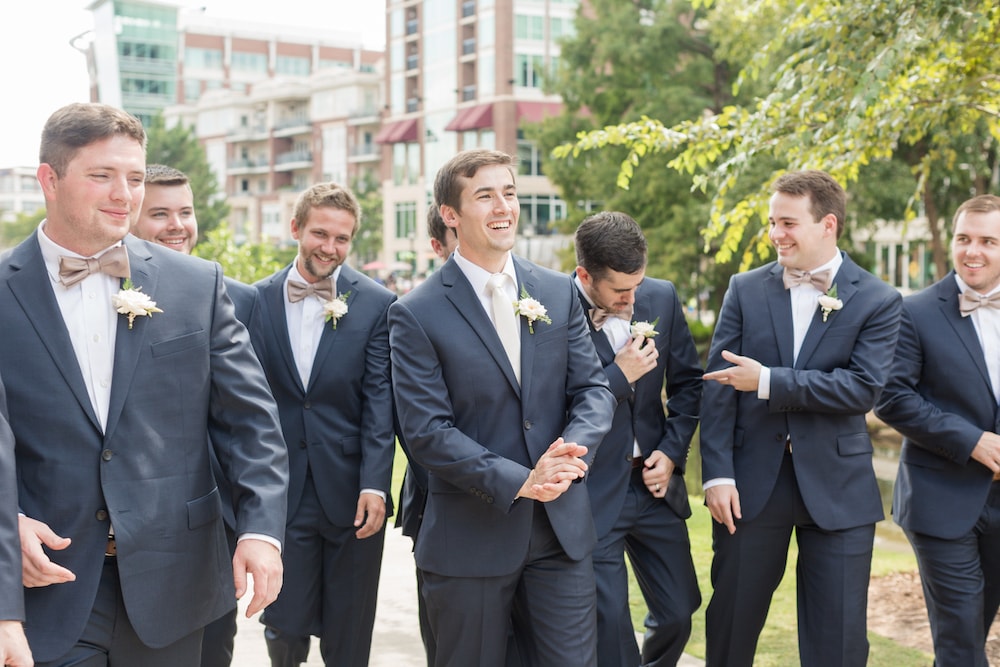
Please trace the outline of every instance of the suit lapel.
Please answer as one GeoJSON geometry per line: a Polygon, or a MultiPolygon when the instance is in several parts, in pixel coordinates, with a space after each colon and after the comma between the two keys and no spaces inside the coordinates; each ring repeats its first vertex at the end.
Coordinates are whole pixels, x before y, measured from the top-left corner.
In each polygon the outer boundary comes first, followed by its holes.
{"type": "Polygon", "coordinates": [[[615,354],[607,335],[595,328],[589,314],[590,309],[593,307],[586,298],[578,286],[577,291],[579,296],[582,308],[583,308],[590,332],[593,341],[599,357],[604,367],[613,361],[615,354]]]}
{"type": "Polygon", "coordinates": [[[12,251],[10,266],[18,271],[9,278],[8,283],[12,292],[41,341],[49,353],[57,370],[63,377],[80,406],[94,427],[100,431],[100,425],[94,410],[64,321],[53,291],[53,287],[42,257],[37,238],[33,236],[12,251]]]}
{"type": "Polygon", "coordinates": [[[962,317],[959,308],[959,290],[952,271],[949,275],[950,280],[941,281],[938,286],[938,296],[943,319],[951,326],[977,368],[984,383],[992,396],[993,391],[984,352],[971,317],[962,317]]]}
{"type": "MultiPolygon", "coordinates": [[[[471,285],[454,261],[449,261],[442,269],[442,283],[446,288],[446,297],[465,320],[499,367],[514,390],[520,394],[521,390],[513,373],[512,367],[500,340],[492,321],[485,311],[479,298],[474,292],[471,285]]],[[[522,328],[521,346],[522,352],[522,367],[525,367],[525,339],[528,335],[526,328],[522,328]]],[[[526,281],[525,288],[530,291],[531,287],[526,281]]]]}
{"type": "MultiPolygon", "coordinates": [[[[321,371],[323,363],[334,345],[339,329],[334,329],[330,322],[325,322],[311,369],[308,390],[314,385],[321,371]]],[[[335,287],[336,292],[335,297],[349,292],[347,299],[348,313],[345,317],[350,317],[350,310],[357,296],[357,277],[350,274],[349,267],[343,266],[335,287]]]]}
{"type": "Polygon", "coordinates": [[[784,287],[781,276],[783,269],[777,262],[772,268],[770,274],[763,282],[763,286],[779,356],[781,366],[789,367],[793,366],[794,352],[794,329],[791,306],[791,300],[788,290],[784,287]]]}
{"type": "MultiPolygon", "coordinates": [[[[116,427],[135,374],[141,352],[145,345],[149,317],[136,317],[132,329],[128,328],[127,316],[118,316],[112,381],[107,422],[105,431],[106,437],[110,436],[116,427]]],[[[126,237],[125,244],[128,250],[132,283],[155,301],[159,270],[150,260],[151,256],[147,249],[131,237],[126,237]]]]}
{"type": "Polygon", "coordinates": [[[261,288],[261,299],[268,314],[264,319],[264,326],[270,329],[270,334],[279,350],[288,374],[294,386],[304,393],[304,388],[292,353],[287,323],[284,295],[283,291],[287,275],[290,269],[290,265],[283,270],[273,275],[270,281],[261,288]]]}
{"type": "MultiPolygon", "coordinates": [[[[823,322],[822,312],[818,303],[796,360],[795,367],[800,369],[805,368],[808,361],[812,354],[817,348],[828,330],[835,325],[839,312],[831,312],[826,322],[823,322]]],[[[856,293],[861,269],[849,259],[847,255],[843,253],[843,261],[833,282],[837,287],[837,295],[843,304],[844,309],[849,308],[849,303],[856,293]]]]}

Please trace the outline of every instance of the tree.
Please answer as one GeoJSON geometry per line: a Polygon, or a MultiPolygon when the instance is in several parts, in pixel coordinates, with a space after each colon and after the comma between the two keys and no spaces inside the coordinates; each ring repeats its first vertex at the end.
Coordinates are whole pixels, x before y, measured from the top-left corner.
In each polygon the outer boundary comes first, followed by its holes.
{"type": "Polygon", "coordinates": [[[21,212],[17,214],[15,220],[11,222],[0,222],[0,249],[10,248],[18,244],[34,232],[40,223],[45,217],[46,213],[44,208],[30,214],[21,212]]]}
{"type": "Polygon", "coordinates": [[[371,172],[366,172],[363,178],[356,181],[353,186],[353,190],[359,202],[361,209],[361,218],[360,225],[352,244],[352,250],[358,260],[360,266],[369,261],[376,259],[382,247],[382,224],[383,216],[382,209],[383,201],[376,178],[371,172]]]}
{"type": "Polygon", "coordinates": [[[250,284],[272,274],[288,262],[272,245],[247,243],[237,245],[230,229],[226,225],[203,234],[201,240],[194,249],[192,255],[220,263],[226,276],[250,284]]]}
{"type": "Polygon", "coordinates": [[[737,91],[759,90],[752,100],[680,122],[654,120],[651,115],[584,134],[556,151],[560,157],[612,146],[625,150],[618,181],[627,188],[638,163],[649,155],[671,155],[670,168],[692,175],[696,186],[711,197],[710,223],[704,233],[708,241],[721,240],[717,257],[721,262],[739,254],[744,266],[769,253],[764,224],[750,228],[752,220],[763,221],[769,184],[786,169],[821,168],[847,185],[861,179],[871,164],[897,158],[911,167],[915,182],[904,216],[909,220],[921,209],[928,215],[940,271],[944,255],[938,219],[953,202],[998,186],[996,144],[1000,136],[1000,77],[994,70],[1000,56],[1000,9],[993,0],[928,0],[924,2],[848,0],[834,3],[802,3],[797,0],[707,0],[713,42],[726,59],[746,62],[737,79],[737,91]],[[760,165],[771,165],[766,178],[759,179],[760,165]]]}
{"type": "Polygon", "coordinates": [[[210,167],[204,149],[191,129],[180,124],[167,129],[162,114],[156,114],[146,128],[147,136],[147,164],[158,163],[173,167],[185,173],[190,179],[200,232],[205,233],[215,229],[228,216],[230,208],[222,193],[218,193],[217,180],[210,167]]]}
{"type": "MultiPolygon", "coordinates": [[[[537,142],[544,155],[580,132],[588,132],[604,125],[633,121],[651,113],[676,122],[700,115],[706,108],[720,110],[731,101],[730,64],[717,58],[702,26],[706,10],[695,11],[688,2],[669,0],[592,0],[578,11],[574,35],[562,42],[558,70],[546,84],[550,92],[561,94],[568,112],[525,130],[528,138],[537,142]]],[[[572,231],[590,211],[592,205],[627,212],[639,222],[650,244],[648,274],[673,280],[685,296],[696,296],[708,288],[718,300],[729,272],[726,267],[705,263],[699,229],[708,216],[708,198],[701,193],[691,193],[691,175],[668,171],[669,153],[649,156],[642,170],[633,172],[629,190],[616,187],[616,175],[628,149],[613,149],[543,163],[544,172],[559,189],[570,210],[563,231],[572,231]]]]}

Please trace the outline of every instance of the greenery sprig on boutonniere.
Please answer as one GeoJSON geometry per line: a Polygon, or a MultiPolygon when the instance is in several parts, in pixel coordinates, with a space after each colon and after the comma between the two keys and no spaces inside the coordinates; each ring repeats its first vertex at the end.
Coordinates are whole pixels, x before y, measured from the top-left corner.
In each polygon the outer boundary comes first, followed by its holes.
{"type": "Polygon", "coordinates": [[[333,299],[323,303],[324,320],[332,323],[332,328],[336,331],[338,320],[348,313],[348,306],[346,302],[352,292],[348,291],[339,295],[333,299]]]}
{"type": "Polygon", "coordinates": [[[149,317],[153,314],[163,312],[149,296],[141,292],[142,287],[135,287],[130,278],[125,278],[122,283],[122,287],[117,294],[112,296],[112,303],[117,312],[128,317],[128,329],[132,329],[135,318],[139,316],[149,317]]]}
{"type": "Polygon", "coordinates": [[[521,291],[521,296],[520,300],[514,303],[515,314],[526,318],[528,322],[529,334],[534,334],[533,325],[535,321],[540,321],[551,325],[551,320],[547,315],[547,309],[538,301],[530,296],[522,284],[521,291]]]}
{"type": "Polygon", "coordinates": [[[837,287],[835,283],[826,293],[818,296],[818,304],[822,311],[824,324],[832,312],[842,309],[843,303],[837,296],[837,287]]]}
{"type": "Polygon", "coordinates": [[[655,330],[655,328],[660,320],[658,316],[653,322],[643,321],[636,321],[631,323],[630,328],[630,336],[634,338],[640,336],[647,339],[655,337],[659,332],[655,330]]]}

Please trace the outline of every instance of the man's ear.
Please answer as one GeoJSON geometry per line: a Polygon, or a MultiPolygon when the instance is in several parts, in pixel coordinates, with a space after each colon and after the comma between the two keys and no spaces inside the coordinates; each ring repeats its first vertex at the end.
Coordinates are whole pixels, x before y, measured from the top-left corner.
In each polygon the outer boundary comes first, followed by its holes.
{"type": "Polygon", "coordinates": [[[456,228],[458,221],[458,211],[454,208],[448,205],[440,205],[440,212],[442,219],[446,226],[456,228]]]}
{"type": "Polygon", "coordinates": [[[47,163],[41,163],[36,172],[36,177],[42,189],[44,195],[46,199],[52,199],[55,195],[55,189],[58,176],[52,166],[47,163]]]}
{"type": "Polygon", "coordinates": [[[578,265],[575,270],[576,274],[580,281],[583,286],[588,288],[592,285],[593,279],[591,275],[584,267],[578,265]]]}

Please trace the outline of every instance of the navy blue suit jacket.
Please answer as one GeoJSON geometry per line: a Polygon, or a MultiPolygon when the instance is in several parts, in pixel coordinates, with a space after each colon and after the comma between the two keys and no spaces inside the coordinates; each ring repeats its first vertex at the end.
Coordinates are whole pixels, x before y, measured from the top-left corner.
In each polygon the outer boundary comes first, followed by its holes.
{"type": "Polygon", "coordinates": [[[953,539],[970,531],[980,517],[992,484],[992,472],[969,456],[984,431],[1000,432],[1000,416],[989,378],[984,355],[971,318],[962,318],[959,309],[959,290],[953,272],[939,282],[904,300],[903,319],[890,377],[875,413],[904,436],[893,500],[893,519],[904,528],[943,539],[953,539]]]}
{"type": "MultiPolygon", "coordinates": [[[[576,288],[568,277],[514,257],[519,287],[546,307],[552,323],[535,322],[530,334],[527,321],[521,317],[521,383],[520,387],[491,320],[454,258],[389,309],[394,391],[400,427],[415,461],[428,470],[428,500],[416,545],[416,563],[423,570],[447,576],[484,577],[511,574],[521,566],[528,551],[534,501],[515,498],[533,466],[557,436],[590,447],[590,459],[610,425],[615,402],[589,336],[576,288]]],[[[573,484],[567,492],[544,506],[563,551],[576,561],[590,555],[596,540],[588,495],[584,484],[573,484]]]]}
{"type": "Polygon", "coordinates": [[[606,334],[591,327],[591,336],[618,403],[611,429],[602,442],[587,482],[595,515],[595,525],[599,538],[611,530],[621,511],[629,484],[633,444],[636,440],[644,457],[659,449],[673,461],[676,467],[664,500],[679,517],[687,519],[691,512],[683,473],[692,438],[697,427],[703,381],[698,354],[673,283],[647,277],[637,289],[632,320],[652,322],[660,318],[655,329],[660,333],[652,339],[659,353],[656,367],[637,380],[634,389],[614,362],[615,354],[606,334]],[[663,398],[664,387],[668,398],[665,405],[663,398]]]}
{"type": "Polygon", "coordinates": [[[311,470],[319,500],[328,519],[336,526],[352,527],[360,492],[364,487],[386,492],[387,511],[391,513],[390,483],[395,446],[386,312],[396,295],[347,265],[342,267],[336,287],[337,295],[348,293],[348,312],[339,319],[335,330],[330,322],[324,326],[307,387],[303,386],[289,343],[284,292],[289,266],[255,284],[260,293],[259,316],[251,322],[253,345],[263,366],[279,410],[281,424],[289,454],[290,475],[287,516],[292,517],[301,499],[307,468],[311,470]]]}
{"type": "Polygon", "coordinates": [[[17,491],[15,465],[15,444],[13,435],[8,424],[5,391],[0,381],[0,620],[24,620],[24,612],[20,542],[18,530],[18,520],[17,491]]]}
{"type": "Polygon", "coordinates": [[[0,373],[6,386],[11,427],[17,442],[19,508],[29,517],[46,522],[56,533],[73,539],[72,545],[52,557],[77,575],[73,582],[26,590],[27,634],[36,660],[49,661],[63,654],[79,639],[91,611],[104,566],[109,523],[115,525],[117,564],[125,606],[138,636],[151,647],[164,647],[235,607],[231,562],[222,519],[223,500],[213,478],[205,439],[210,427],[230,433],[224,445],[215,444],[215,452],[234,489],[238,530],[283,538],[288,463],[273,401],[244,327],[237,320],[223,286],[221,266],[126,236],[133,280],[164,312],[137,318],[132,329],[119,316],[108,420],[103,433],[97,420],[36,239],[33,234],[0,263],[0,373]]]}
{"type": "Polygon", "coordinates": [[[733,277],[723,302],[713,338],[707,368],[710,372],[732,365],[720,357],[723,350],[750,357],[771,369],[770,400],[760,400],[755,392],[737,392],[730,386],[708,381],[704,390],[700,439],[703,479],[735,478],[744,520],[754,519],[771,495],[784,456],[786,439],[792,441],[794,469],[803,501],[816,524],[825,530],[838,530],[878,522],[884,515],[872,462],[873,451],[865,416],[874,406],[886,382],[899,327],[901,300],[899,293],[845,256],[834,281],[843,306],[824,322],[818,305],[797,357],[793,364],[793,330],[790,295],[782,283],[782,267],[775,262],[733,277]]]}

